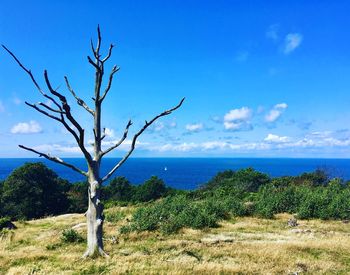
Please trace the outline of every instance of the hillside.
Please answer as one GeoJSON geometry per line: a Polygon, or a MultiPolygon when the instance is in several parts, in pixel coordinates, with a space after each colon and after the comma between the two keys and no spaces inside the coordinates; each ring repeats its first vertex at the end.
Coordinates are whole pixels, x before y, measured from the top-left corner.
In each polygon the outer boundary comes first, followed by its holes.
{"type": "Polygon", "coordinates": [[[339,221],[321,221],[317,220],[299,221],[299,226],[291,228],[286,223],[291,216],[286,214],[277,215],[275,220],[256,219],[251,217],[237,218],[220,223],[218,228],[204,230],[183,229],[179,234],[166,236],[156,232],[133,233],[126,235],[119,235],[118,230],[126,221],[133,208],[112,208],[106,212],[125,212],[125,217],[114,223],[105,222],[105,237],[106,251],[110,254],[110,259],[81,260],[85,246],[84,242],[78,243],[65,243],[61,241],[62,231],[73,227],[84,236],[85,228],[83,224],[85,220],[84,216],[80,214],[70,214],[23,222],[16,222],[17,229],[6,233],[2,233],[0,245],[0,274],[118,274],[122,273],[133,274],[230,274],[234,273],[249,274],[257,273],[270,274],[348,274],[350,270],[350,224],[339,221]]]}

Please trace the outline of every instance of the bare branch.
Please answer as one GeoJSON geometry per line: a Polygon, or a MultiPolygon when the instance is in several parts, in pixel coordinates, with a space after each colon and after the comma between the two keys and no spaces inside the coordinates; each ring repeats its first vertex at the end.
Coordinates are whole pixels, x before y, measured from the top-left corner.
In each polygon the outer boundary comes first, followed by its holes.
{"type": "Polygon", "coordinates": [[[96,57],[96,54],[94,46],[93,41],[91,38],[90,41],[91,49],[95,57],[96,57]]]}
{"type": "MultiPolygon", "coordinates": [[[[125,130],[121,139],[115,144],[105,151],[101,153],[101,157],[102,157],[118,147],[122,144],[127,137],[128,133],[128,131],[131,125],[132,125],[132,121],[130,119],[128,123],[126,126],[125,130]]],[[[102,140],[104,137],[104,136],[100,139],[102,140]]]]}
{"type": "Polygon", "coordinates": [[[63,123],[64,122],[63,117],[61,122],[62,122],[66,128],[67,130],[73,134],[77,142],[87,161],[91,164],[92,162],[92,158],[90,154],[85,147],[84,142],[84,130],[81,126],[75,119],[71,113],[71,109],[66,99],[67,98],[52,88],[51,84],[49,80],[47,71],[45,69],[44,73],[44,77],[46,82],[46,84],[50,92],[51,93],[60,99],[61,103],[62,103],[62,107],[65,112],[65,115],[67,118],[74,126],[78,131],[79,135],[78,139],[77,136],[75,132],[65,123],[63,123]],[[75,136],[73,133],[74,132],[75,136]]]}
{"type": "Polygon", "coordinates": [[[65,75],[64,77],[65,81],[68,89],[75,98],[77,100],[77,104],[81,106],[91,114],[94,115],[94,111],[90,108],[88,106],[85,102],[85,101],[78,97],[74,91],[71,87],[69,83],[68,79],[65,75]]]}
{"type": "Polygon", "coordinates": [[[46,104],[41,102],[38,102],[37,104],[42,106],[51,111],[56,113],[65,114],[65,112],[60,110],[57,110],[52,108],[46,104]]]}
{"type": "Polygon", "coordinates": [[[103,134],[100,139],[102,141],[106,136],[106,128],[103,128],[103,134]]]}
{"type": "Polygon", "coordinates": [[[47,112],[39,108],[37,105],[26,102],[25,103],[25,104],[31,107],[32,108],[33,108],[39,112],[57,121],[62,122],[61,119],[62,118],[59,118],[50,114],[47,112]]]}
{"type": "Polygon", "coordinates": [[[30,77],[32,81],[38,90],[42,95],[50,100],[60,109],[61,109],[60,105],[56,102],[56,100],[49,96],[43,91],[34,77],[31,71],[32,70],[27,69],[19,60],[6,46],[2,45],[3,48],[13,57],[16,62],[30,77]]]}
{"type": "Polygon", "coordinates": [[[125,156],[117,163],[107,175],[102,178],[102,182],[103,182],[109,179],[113,174],[129,157],[134,150],[135,148],[136,142],[139,136],[153,123],[159,118],[170,114],[177,109],[180,108],[185,99],[184,97],[179,103],[179,104],[172,108],[163,112],[156,116],[151,120],[149,122],[145,121],[145,125],[135,134],[132,140],[131,146],[129,150],[125,156]]]}
{"type": "Polygon", "coordinates": [[[120,67],[117,67],[115,64],[115,67],[114,65],[110,74],[108,83],[106,88],[101,98],[100,99],[101,103],[103,101],[110,89],[112,84],[114,74],[120,70],[120,67]]]}
{"type": "Polygon", "coordinates": [[[89,63],[93,65],[97,71],[101,71],[101,68],[89,57],[91,56],[87,56],[89,63]]]}
{"type": "Polygon", "coordinates": [[[88,172],[83,171],[80,169],[71,164],[65,162],[61,159],[57,157],[51,156],[48,154],[43,153],[31,148],[21,145],[19,145],[20,148],[33,152],[39,155],[39,157],[43,157],[47,159],[65,166],[70,168],[75,171],[85,176],[89,175],[86,173],[88,172]]]}
{"type": "Polygon", "coordinates": [[[101,62],[103,63],[107,61],[111,56],[114,45],[112,43],[109,48],[108,54],[107,55],[101,62]]]}
{"type": "Polygon", "coordinates": [[[27,102],[25,102],[25,104],[33,108],[44,115],[62,123],[63,125],[67,130],[69,132],[72,134],[78,144],[79,144],[80,140],[80,138],[78,134],[68,125],[64,118],[63,113],[61,113],[61,117],[56,117],[41,109],[34,104],[31,104],[27,102]]]}
{"type": "Polygon", "coordinates": [[[101,39],[102,41],[101,36],[100,27],[98,23],[97,30],[98,36],[98,40],[96,48],[96,52],[95,50],[98,61],[100,56],[99,54],[101,43],[101,39]]]}

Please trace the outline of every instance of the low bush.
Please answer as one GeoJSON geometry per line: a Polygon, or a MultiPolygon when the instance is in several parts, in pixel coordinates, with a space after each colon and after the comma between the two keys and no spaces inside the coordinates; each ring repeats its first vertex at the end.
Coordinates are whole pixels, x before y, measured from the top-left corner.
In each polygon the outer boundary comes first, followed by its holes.
{"type": "Polygon", "coordinates": [[[279,184],[277,188],[276,185],[272,183],[261,188],[257,194],[256,198],[255,211],[254,211],[256,215],[265,218],[273,218],[274,214],[287,212],[288,213],[295,213],[302,198],[302,187],[288,186],[280,185],[279,184]]]}
{"type": "Polygon", "coordinates": [[[151,178],[141,185],[137,186],[136,187],[135,192],[133,196],[133,200],[136,202],[146,202],[159,199],[159,198],[164,197],[166,196],[168,189],[165,184],[162,180],[155,176],[152,176],[151,178]]]}
{"type": "Polygon", "coordinates": [[[105,220],[112,223],[116,223],[120,221],[125,218],[126,214],[120,211],[113,211],[111,212],[107,212],[105,215],[105,220]]]}
{"type": "Polygon", "coordinates": [[[303,197],[297,211],[298,217],[302,219],[318,218],[326,220],[331,219],[350,219],[350,188],[343,185],[338,184],[334,184],[326,187],[318,187],[306,189],[303,195],[303,197]]]}
{"type": "Polygon", "coordinates": [[[78,232],[73,229],[67,229],[63,231],[61,237],[61,241],[64,243],[79,243],[84,241],[84,239],[78,232]]]}
{"type": "Polygon", "coordinates": [[[144,207],[138,208],[135,212],[129,225],[122,228],[121,232],[124,233],[131,231],[149,231],[158,230],[166,234],[176,233],[179,229],[186,227],[197,229],[208,228],[217,226],[218,221],[228,218],[231,205],[228,203],[212,199],[195,201],[183,195],[172,196],[144,207]]]}
{"type": "Polygon", "coordinates": [[[3,217],[1,218],[0,219],[0,230],[5,229],[5,228],[8,229],[13,229],[8,227],[12,227],[14,225],[11,223],[11,219],[8,217],[3,217]]]}

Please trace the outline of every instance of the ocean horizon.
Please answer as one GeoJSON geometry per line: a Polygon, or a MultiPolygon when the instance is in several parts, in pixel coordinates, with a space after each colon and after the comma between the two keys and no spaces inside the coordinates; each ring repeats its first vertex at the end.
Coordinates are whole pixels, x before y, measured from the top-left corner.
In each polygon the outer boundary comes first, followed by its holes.
{"type": "MultiPolygon", "coordinates": [[[[350,159],[312,158],[131,158],[111,177],[124,176],[133,184],[139,184],[153,176],[157,176],[162,179],[168,185],[174,188],[188,190],[194,189],[205,183],[217,173],[228,169],[235,170],[251,167],[272,177],[289,176],[295,176],[305,172],[311,172],[317,169],[322,169],[331,177],[338,177],[346,180],[350,180],[350,159]]],[[[27,162],[42,162],[52,169],[61,177],[71,182],[83,181],[84,177],[70,169],[61,165],[42,158],[0,158],[0,180],[4,180],[15,169],[27,162]]],[[[101,174],[105,175],[120,158],[106,158],[102,160],[101,174]]],[[[63,158],[82,169],[86,169],[85,160],[82,158],[63,158]]]]}

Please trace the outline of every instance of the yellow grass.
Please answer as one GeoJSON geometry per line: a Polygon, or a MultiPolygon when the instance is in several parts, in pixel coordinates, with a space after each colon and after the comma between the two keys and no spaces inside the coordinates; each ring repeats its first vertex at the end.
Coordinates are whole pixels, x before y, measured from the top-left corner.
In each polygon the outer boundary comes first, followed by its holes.
{"type": "MultiPolygon", "coordinates": [[[[118,231],[125,219],[114,224],[106,222],[105,227],[105,247],[110,256],[110,259],[101,259],[85,260],[81,259],[86,244],[61,244],[60,237],[63,230],[85,221],[83,215],[77,214],[72,214],[15,224],[19,227],[13,233],[2,237],[0,244],[0,274],[7,274],[350,274],[350,224],[345,224],[340,221],[299,221],[300,225],[294,229],[287,226],[287,221],[290,216],[285,214],[277,216],[275,220],[267,220],[255,218],[239,218],[221,223],[221,227],[203,231],[186,229],[175,235],[165,236],[155,232],[134,233],[127,235],[120,235],[118,231]]],[[[108,211],[123,211],[130,213],[130,209],[115,208],[108,211]]],[[[81,234],[85,234],[85,226],[77,229],[81,234]]]]}

